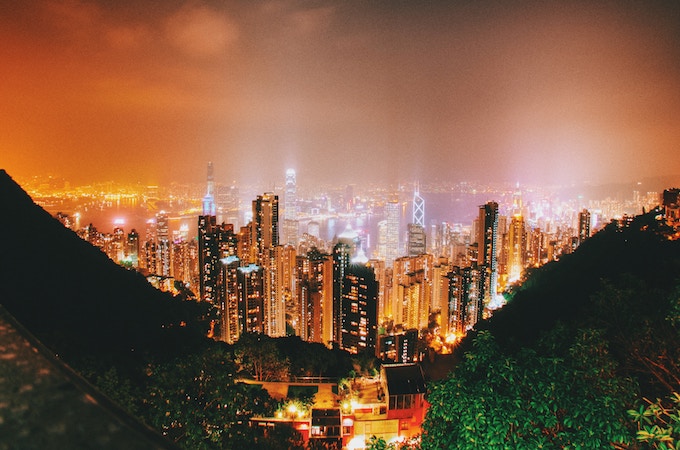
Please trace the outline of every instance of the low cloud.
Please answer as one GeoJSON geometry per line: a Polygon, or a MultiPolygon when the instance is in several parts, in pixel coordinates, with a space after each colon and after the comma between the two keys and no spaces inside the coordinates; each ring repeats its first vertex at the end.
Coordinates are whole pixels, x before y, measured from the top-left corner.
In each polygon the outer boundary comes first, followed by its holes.
{"type": "Polygon", "coordinates": [[[222,12],[216,11],[204,5],[191,3],[184,6],[166,20],[165,31],[168,38],[179,50],[188,55],[201,58],[217,56],[224,53],[238,38],[238,27],[222,12]]]}

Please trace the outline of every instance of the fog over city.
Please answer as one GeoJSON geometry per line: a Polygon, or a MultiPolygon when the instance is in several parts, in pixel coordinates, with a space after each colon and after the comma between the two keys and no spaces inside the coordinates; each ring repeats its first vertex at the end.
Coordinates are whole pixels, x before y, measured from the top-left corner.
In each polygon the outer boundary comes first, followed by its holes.
{"type": "Polygon", "coordinates": [[[148,183],[199,182],[204,179],[206,161],[213,161],[218,181],[280,184],[284,168],[295,167],[300,181],[346,183],[460,179],[533,183],[606,182],[680,173],[680,123],[680,52],[678,22],[680,7],[676,1],[620,2],[468,2],[204,1],[100,1],[58,0],[13,2],[0,10],[0,54],[2,58],[0,164],[18,179],[49,173],[79,183],[107,180],[148,183]]]}

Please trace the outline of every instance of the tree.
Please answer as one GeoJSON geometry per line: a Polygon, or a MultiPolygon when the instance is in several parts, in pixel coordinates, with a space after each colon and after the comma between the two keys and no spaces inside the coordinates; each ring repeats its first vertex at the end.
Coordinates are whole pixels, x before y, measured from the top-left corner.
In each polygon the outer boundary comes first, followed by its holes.
{"type": "Polygon", "coordinates": [[[289,372],[289,362],[287,358],[282,357],[273,339],[266,335],[255,333],[246,333],[241,336],[234,346],[234,359],[239,368],[239,372],[245,372],[258,381],[274,381],[287,380],[289,372]]]}
{"type": "Polygon", "coordinates": [[[598,332],[587,330],[581,332],[565,354],[546,356],[526,347],[513,355],[501,353],[490,332],[480,332],[474,340],[473,349],[465,355],[465,359],[448,379],[431,385],[428,397],[430,405],[423,427],[422,449],[456,448],[463,449],[481,449],[502,447],[516,449],[561,448],[601,449],[609,447],[611,443],[625,443],[631,440],[631,431],[626,427],[625,406],[633,391],[629,382],[616,377],[615,367],[598,332]]]}

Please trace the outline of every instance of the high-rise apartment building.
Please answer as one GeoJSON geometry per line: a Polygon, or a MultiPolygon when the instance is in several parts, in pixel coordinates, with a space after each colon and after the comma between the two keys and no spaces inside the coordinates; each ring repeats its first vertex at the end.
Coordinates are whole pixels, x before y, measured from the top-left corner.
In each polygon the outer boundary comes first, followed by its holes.
{"type": "Polygon", "coordinates": [[[591,234],[591,214],[587,209],[583,209],[578,216],[579,221],[578,230],[578,241],[579,245],[589,238],[591,234]]]}
{"type": "Polygon", "coordinates": [[[373,269],[364,265],[350,264],[347,269],[343,282],[341,313],[341,337],[340,344],[341,348],[351,353],[356,354],[365,351],[375,352],[377,333],[377,306],[378,286],[373,269]]]}
{"type": "Polygon", "coordinates": [[[241,333],[265,333],[264,320],[264,288],[263,271],[261,267],[253,264],[237,268],[237,278],[239,298],[239,326],[241,333]]]}
{"type": "Polygon", "coordinates": [[[489,202],[479,207],[479,214],[477,230],[477,263],[484,277],[484,308],[490,305],[494,302],[497,291],[498,279],[498,224],[499,220],[498,207],[498,203],[494,202],[489,202]]]}
{"type": "Polygon", "coordinates": [[[517,214],[512,217],[507,235],[507,280],[510,284],[519,280],[526,265],[527,255],[527,234],[524,219],[521,215],[517,214]]]}
{"type": "Polygon", "coordinates": [[[257,197],[252,203],[252,218],[250,234],[251,246],[251,256],[250,260],[261,266],[265,264],[269,249],[279,245],[279,201],[278,196],[271,193],[266,193],[257,197]]]}
{"type": "Polygon", "coordinates": [[[352,253],[352,247],[348,243],[340,241],[333,248],[332,256],[333,260],[333,315],[334,319],[333,334],[333,341],[337,343],[341,342],[341,324],[342,312],[341,308],[342,300],[343,287],[347,270],[350,264],[352,253]]]}

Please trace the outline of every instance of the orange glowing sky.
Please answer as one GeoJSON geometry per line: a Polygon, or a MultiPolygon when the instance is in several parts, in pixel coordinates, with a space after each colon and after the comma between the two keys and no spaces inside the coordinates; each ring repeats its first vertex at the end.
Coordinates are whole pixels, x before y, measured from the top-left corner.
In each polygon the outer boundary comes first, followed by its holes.
{"type": "Polygon", "coordinates": [[[298,179],[355,182],[360,180],[467,179],[532,182],[604,182],[680,173],[680,1],[537,1],[515,2],[468,1],[430,2],[408,1],[143,1],[25,0],[0,7],[0,166],[17,178],[50,173],[78,183],[102,180],[157,182],[204,180],[206,161],[213,161],[219,180],[272,183],[282,180],[287,167],[297,168],[298,179]]]}

